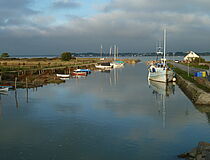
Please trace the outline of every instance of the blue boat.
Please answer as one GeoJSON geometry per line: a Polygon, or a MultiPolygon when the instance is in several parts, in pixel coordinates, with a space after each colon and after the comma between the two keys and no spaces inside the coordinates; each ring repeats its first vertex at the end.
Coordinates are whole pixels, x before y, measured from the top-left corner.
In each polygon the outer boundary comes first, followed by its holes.
{"type": "Polygon", "coordinates": [[[88,74],[92,73],[91,72],[91,70],[89,69],[77,69],[73,71],[76,72],[86,72],[88,74]]]}

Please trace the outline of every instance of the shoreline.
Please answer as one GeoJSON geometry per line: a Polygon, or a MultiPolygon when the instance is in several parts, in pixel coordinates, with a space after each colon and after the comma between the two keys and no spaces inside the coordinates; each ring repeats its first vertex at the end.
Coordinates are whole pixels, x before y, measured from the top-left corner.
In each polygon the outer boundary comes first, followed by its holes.
{"type": "MultiPolygon", "coordinates": [[[[102,60],[99,58],[74,58],[69,61],[62,61],[61,59],[57,58],[17,58],[19,59],[14,58],[8,59],[0,59],[0,83],[1,85],[5,84],[10,86],[14,86],[14,88],[34,88],[45,85],[50,83],[54,83],[58,84],[62,83],[66,82],[55,75],[58,74],[68,74],[70,75],[72,71],[79,68],[83,68],[89,69],[95,71],[99,69],[95,68],[95,64],[99,63],[108,62],[112,62],[114,58],[107,58],[102,60]],[[16,78],[16,83],[15,81],[16,78]]],[[[141,60],[133,59],[118,59],[116,60],[121,60],[128,64],[135,64],[139,62],[141,60]]]]}

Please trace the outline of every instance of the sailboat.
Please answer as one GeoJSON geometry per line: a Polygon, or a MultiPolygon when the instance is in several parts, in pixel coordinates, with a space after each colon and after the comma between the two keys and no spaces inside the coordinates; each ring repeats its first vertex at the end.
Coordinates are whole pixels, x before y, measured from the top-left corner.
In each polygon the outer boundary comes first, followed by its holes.
{"type": "MultiPolygon", "coordinates": [[[[164,83],[170,82],[175,80],[174,78],[174,74],[173,70],[168,67],[166,63],[166,31],[164,28],[164,43],[163,48],[164,46],[163,53],[163,58],[159,63],[156,61],[157,62],[151,65],[150,66],[148,70],[149,70],[148,79],[151,80],[161,82],[166,82],[164,83]]],[[[157,54],[161,54],[163,52],[159,50],[158,49],[157,54]]]]}
{"type": "Polygon", "coordinates": [[[105,70],[109,70],[113,68],[113,67],[110,62],[103,62],[104,60],[103,56],[102,58],[103,52],[103,47],[101,44],[101,47],[100,52],[101,56],[100,60],[103,61],[101,63],[97,63],[95,66],[96,68],[105,70]]]}
{"type": "Polygon", "coordinates": [[[117,61],[116,58],[117,58],[119,53],[118,48],[115,44],[114,49],[114,61],[110,64],[114,67],[112,68],[120,68],[124,66],[124,62],[122,61],[117,61]]]}

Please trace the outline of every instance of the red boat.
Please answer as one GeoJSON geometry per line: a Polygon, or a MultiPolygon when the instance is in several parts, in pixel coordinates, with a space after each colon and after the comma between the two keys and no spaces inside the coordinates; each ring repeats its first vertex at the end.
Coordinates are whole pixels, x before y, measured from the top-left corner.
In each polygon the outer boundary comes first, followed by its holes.
{"type": "Polygon", "coordinates": [[[87,74],[87,72],[75,72],[75,71],[70,74],[73,76],[86,76],[87,74]]]}

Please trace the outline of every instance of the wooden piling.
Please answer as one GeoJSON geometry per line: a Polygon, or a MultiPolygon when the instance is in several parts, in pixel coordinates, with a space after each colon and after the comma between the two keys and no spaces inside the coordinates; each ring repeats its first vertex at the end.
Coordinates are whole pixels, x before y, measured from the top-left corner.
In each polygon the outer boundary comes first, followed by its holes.
{"type": "Polygon", "coordinates": [[[26,76],[26,87],[28,90],[28,80],[26,76]]]}
{"type": "Polygon", "coordinates": [[[17,87],[17,77],[15,77],[15,91],[17,87]]]}

